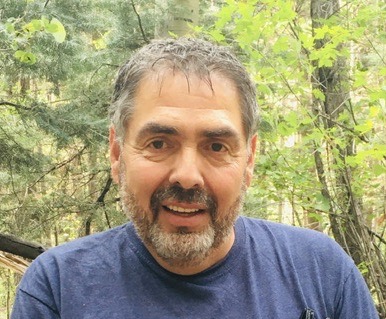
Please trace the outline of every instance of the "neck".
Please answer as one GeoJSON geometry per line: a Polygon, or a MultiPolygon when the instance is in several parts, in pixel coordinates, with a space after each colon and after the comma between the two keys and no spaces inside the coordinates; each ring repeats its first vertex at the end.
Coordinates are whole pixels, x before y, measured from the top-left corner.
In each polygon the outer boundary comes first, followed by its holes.
{"type": "Polygon", "coordinates": [[[235,233],[233,228],[230,233],[218,247],[212,248],[207,257],[202,260],[198,261],[194,261],[190,263],[185,263],[178,261],[175,262],[171,261],[167,261],[158,255],[154,249],[146,244],[147,249],[160,266],[169,271],[176,274],[181,275],[192,275],[197,274],[213,266],[218,263],[225,258],[228,253],[232,247],[235,239],[235,233]]]}

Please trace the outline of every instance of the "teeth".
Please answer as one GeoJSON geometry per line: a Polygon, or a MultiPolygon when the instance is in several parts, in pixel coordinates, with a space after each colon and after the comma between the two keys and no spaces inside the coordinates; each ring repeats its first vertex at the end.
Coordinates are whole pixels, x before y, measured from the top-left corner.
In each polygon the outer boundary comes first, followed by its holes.
{"type": "Polygon", "coordinates": [[[192,209],[184,208],[177,206],[167,206],[168,209],[178,212],[183,213],[192,213],[197,212],[200,210],[198,209],[192,209]]]}

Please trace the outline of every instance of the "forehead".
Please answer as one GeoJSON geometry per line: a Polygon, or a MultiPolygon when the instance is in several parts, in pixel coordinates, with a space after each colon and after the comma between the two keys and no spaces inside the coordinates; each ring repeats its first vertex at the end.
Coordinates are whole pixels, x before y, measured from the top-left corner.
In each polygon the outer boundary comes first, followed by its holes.
{"type": "Polygon", "coordinates": [[[149,73],[140,83],[139,88],[135,97],[134,110],[129,124],[128,131],[132,131],[142,125],[145,125],[149,122],[159,122],[172,125],[185,124],[189,123],[191,127],[201,125],[227,125],[232,126],[232,130],[243,131],[239,98],[236,87],[232,81],[218,74],[211,74],[210,79],[202,79],[194,75],[186,76],[179,72],[166,71],[162,73],[149,73]]]}
{"type": "Polygon", "coordinates": [[[150,102],[165,103],[165,106],[171,103],[177,103],[179,107],[225,109],[239,113],[240,109],[239,96],[235,85],[231,80],[217,73],[212,73],[208,76],[204,78],[193,75],[187,75],[181,72],[175,72],[172,70],[166,70],[158,72],[148,72],[140,82],[135,98],[135,111],[142,109],[144,102],[150,102]],[[194,105],[191,100],[198,100],[194,105]],[[189,101],[184,99],[189,97],[189,101]]]}

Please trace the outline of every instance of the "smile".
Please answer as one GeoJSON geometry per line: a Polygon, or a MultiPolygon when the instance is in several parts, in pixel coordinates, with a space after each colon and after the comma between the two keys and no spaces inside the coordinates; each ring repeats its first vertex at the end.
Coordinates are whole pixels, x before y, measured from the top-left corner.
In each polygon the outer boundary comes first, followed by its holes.
{"type": "Polygon", "coordinates": [[[172,212],[181,213],[191,214],[194,213],[202,212],[202,210],[197,208],[184,208],[179,206],[171,205],[169,206],[164,206],[166,209],[172,212]]]}

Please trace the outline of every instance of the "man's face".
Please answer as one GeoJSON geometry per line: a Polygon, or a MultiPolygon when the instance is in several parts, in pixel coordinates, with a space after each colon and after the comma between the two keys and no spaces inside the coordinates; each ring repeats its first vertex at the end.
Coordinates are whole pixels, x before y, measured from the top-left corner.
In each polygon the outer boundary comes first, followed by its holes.
{"type": "Polygon", "coordinates": [[[113,128],[110,137],[112,172],[113,179],[120,184],[122,201],[124,209],[133,222],[139,235],[152,254],[172,265],[183,266],[189,264],[200,263],[203,259],[210,258],[211,251],[225,249],[233,239],[233,225],[241,207],[243,195],[251,180],[256,139],[255,137],[247,144],[243,128],[238,96],[233,84],[218,75],[212,75],[212,90],[207,83],[193,76],[189,78],[189,83],[184,75],[169,72],[160,77],[153,74],[143,80],[136,95],[134,112],[131,118],[122,147],[115,141],[113,128]]]}

